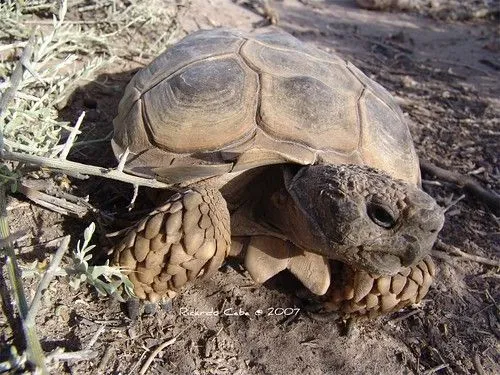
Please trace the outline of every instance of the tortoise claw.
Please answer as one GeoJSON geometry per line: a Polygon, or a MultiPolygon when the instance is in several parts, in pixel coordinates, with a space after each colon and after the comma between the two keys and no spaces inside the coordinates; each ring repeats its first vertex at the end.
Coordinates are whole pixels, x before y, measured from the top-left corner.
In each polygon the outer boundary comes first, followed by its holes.
{"type": "Polygon", "coordinates": [[[126,301],[126,313],[129,318],[134,321],[140,317],[144,315],[153,315],[157,313],[159,309],[160,309],[168,313],[172,311],[173,308],[172,299],[168,298],[161,302],[157,303],[146,301],[141,300],[134,298],[132,298],[126,301]]]}

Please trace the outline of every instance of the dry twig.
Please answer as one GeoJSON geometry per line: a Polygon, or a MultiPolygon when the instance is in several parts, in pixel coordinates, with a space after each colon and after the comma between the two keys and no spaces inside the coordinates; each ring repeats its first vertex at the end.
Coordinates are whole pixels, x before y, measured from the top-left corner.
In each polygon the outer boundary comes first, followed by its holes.
{"type": "Polygon", "coordinates": [[[407,319],[412,316],[415,315],[421,311],[420,309],[414,309],[400,316],[389,320],[391,322],[395,324],[407,319]]]}
{"type": "Polygon", "coordinates": [[[85,111],[82,111],[82,112],[77,121],[75,125],[72,129],[69,135],[59,156],[60,160],[66,160],[71,148],[73,145],[77,135],[78,135],[79,131],[79,129],[83,121],[83,119],[85,115],[85,111]]]}
{"type": "Polygon", "coordinates": [[[147,374],[146,373],[149,367],[154,359],[162,350],[171,345],[175,343],[178,337],[188,329],[191,325],[188,325],[176,335],[171,339],[165,342],[160,345],[153,351],[144,364],[141,368],[141,369],[139,373],[141,375],[147,374]]]}
{"type": "Polygon", "coordinates": [[[59,247],[51,261],[49,266],[43,275],[42,279],[38,285],[37,290],[30,306],[29,311],[25,319],[29,321],[34,321],[37,312],[41,301],[42,295],[45,290],[48,286],[56,274],[63,256],[67,250],[69,244],[70,238],[69,234],[62,239],[59,247]]]}
{"type": "Polygon", "coordinates": [[[80,361],[92,359],[98,356],[98,352],[93,350],[86,349],[77,351],[69,352],[65,352],[62,350],[57,350],[47,356],[47,360],[52,361],[80,361]]]}
{"type": "MultiPolygon", "coordinates": [[[[7,241],[7,245],[4,248],[7,258],[6,264],[10,281],[21,321],[23,335],[26,342],[28,358],[31,363],[33,363],[42,374],[48,374],[45,362],[45,357],[39,340],[37,336],[33,318],[29,320],[29,311],[28,304],[21,276],[21,272],[18,265],[17,258],[11,243],[7,241]]],[[[10,232],[5,205],[6,196],[5,192],[6,188],[5,184],[0,184],[0,238],[4,240],[10,237],[10,232]]]]}
{"type": "Polygon", "coordinates": [[[90,349],[97,341],[99,337],[104,331],[106,327],[104,326],[106,325],[100,325],[98,329],[93,336],[86,346],[87,349],[90,349]]]}
{"type": "MultiPolygon", "coordinates": [[[[456,255],[460,258],[452,258],[453,259],[458,259],[462,258],[468,260],[475,261],[475,262],[493,266],[500,267],[500,261],[490,259],[475,255],[470,254],[463,251],[452,245],[447,244],[439,240],[436,243],[436,248],[443,250],[446,253],[456,255]]],[[[434,255],[436,252],[434,249],[434,255]]]]}
{"type": "Polygon", "coordinates": [[[141,369],[139,373],[141,375],[147,374],[146,373],[149,367],[154,359],[162,350],[176,342],[177,338],[180,334],[179,332],[179,334],[175,336],[171,339],[165,342],[160,345],[153,351],[144,364],[141,368],[141,369]]]}
{"type": "Polygon", "coordinates": [[[2,249],[18,241],[26,236],[27,232],[26,230],[22,230],[15,233],[11,234],[6,238],[0,238],[0,249],[2,249]]]}
{"type": "Polygon", "coordinates": [[[61,240],[65,237],[63,236],[41,243],[37,243],[33,245],[21,246],[16,249],[18,253],[21,253],[31,251],[35,249],[36,248],[41,247],[45,248],[54,247],[60,244],[61,240]]]}
{"type": "Polygon", "coordinates": [[[461,258],[453,257],[442,251],[439,251],[434,249],[433,251],[432,249],[432,256],[438,259],[440,259],[452,265],[455,265],[455,260],[459,260],[461,258]]]}
{"type": "MultiPolygon", "coordinates": [[[[12,243],[7,239],[11,238],[7,217],[6,206],[6,185],[2,184],[0,187],[0,238],[7,242],[4,247],[7,257],[7,266],[10,280],[15,296],[18,309],[22,324],[23,332],[27,347],[28,358],[37,368],[43,374],[48,373],[45,363],[45,357],[35,330],[34,321],[30,319],[28,305],[15,252],[12,247],[12,243]]],[[[33,53],[35,38],[34,32],[27,43],[12,75],[11,80],[10,87],[5,91],[0,99],[0,123],[2,123],[8,106],[14,97],[23,78],[24,71],[29,62],[33,53]]],[[[0,127],[0,152],[4,151],[4,141],[3,126],[0,127]]]]}
{"type": "Polygon", "coordinates": [[[479,185],[477,181],[474,178],[467,176],[441,168],[427,161],[421,160],[420,164],[421,170],[438,178],[455,184],[464,189],[465,192],[474,196],[485,204],[496,214],[500,214],[500,196],[494,192],[486,189],[479,185]]]}
{"type": "Polygon", "coordinates": [[[4,151],[1,157],[1,159],[28,163],[42,167],[50,168],[59,172],[70,173],[74,176],[85,180],[90,175],[103,177],[141,186],[144,186],[154,188],[167,188],[172,186],[154,179],[146,178],[130,175],[124,172],[114,169],[88,165],[76,162],[45,157],[41,156],[24,154],[16,152],[4,151]]]}
{"type": "Polygon", "coordinates": [[[481,363],[480,358],[478,353],[475,353],[473,360],[474,367],[478,375],[485,375],[485,373],[483,367],[481,363]]]}
{"type": "Polygon", "coordinates": [[[49,195],[27,186],[23,184],[19,186],[19,191],[27,197],[27,198],[43,207],[67,216],[75,216],[81,218],[85,216],[88,212],[88,208],[69,202],[64,199],[59,198],[49,195]]]}
{"type": "Polygon", "coordinates": [[[424,372],[424,375],[430,375],[435,373],[441,370],[449,367],[449,364],[445,363],[440,365],[439,365],[424,372]]]}
{"type": "Polygon", "coordinates": [[[113,346],[107,346],[103,356],[102,357],[98,366],[94,372],[95,375],[99,375],[105,373],[105,371],[112,356],[114,352],[114,350],[113,346]]]}

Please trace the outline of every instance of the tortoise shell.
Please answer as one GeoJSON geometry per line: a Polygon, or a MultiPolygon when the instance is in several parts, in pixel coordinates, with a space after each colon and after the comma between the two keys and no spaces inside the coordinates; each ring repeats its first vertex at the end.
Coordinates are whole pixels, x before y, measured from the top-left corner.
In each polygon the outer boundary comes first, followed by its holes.
{"type": "Polygon", "coordinates": [[[187,185],[207,178],[266,165],[282,163],[313,164],[350,164],[367,165],[386,172],[393,177],[419,185],[420,176],[418,161],[408,127],[401,111],[388,91],[369,78],[353,65],[336,55],[324,52],[276,29],[260,33],[248,33],[225,29],[216,29],[196,32],[165,51],[148,66],[136,74],[127,87],[114,122],[113,148],[118,157],[127,147],[132,155],[127,162],[126,170],[139,175],[154,176],[167,182],[187,185]]]}

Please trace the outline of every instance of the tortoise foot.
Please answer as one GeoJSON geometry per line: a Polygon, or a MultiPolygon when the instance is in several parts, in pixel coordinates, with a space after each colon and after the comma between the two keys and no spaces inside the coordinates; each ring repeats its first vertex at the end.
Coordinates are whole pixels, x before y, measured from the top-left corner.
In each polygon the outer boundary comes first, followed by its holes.
{"type": "Polygon", "coordinates": [[[374,317],[396,311],[413,304],[419,303],[427,293],[435,275],[435,266],[430,256],[427,256],[415,266],[403,269],[394,276],[377,276],[371,275],[364,271],[354,270],[345,264],[339,263],[335,265],[336,269],[332,269],[333,280],[326,297],[325,306],[326,311],[336,311],[345,315],[374,317]]]}

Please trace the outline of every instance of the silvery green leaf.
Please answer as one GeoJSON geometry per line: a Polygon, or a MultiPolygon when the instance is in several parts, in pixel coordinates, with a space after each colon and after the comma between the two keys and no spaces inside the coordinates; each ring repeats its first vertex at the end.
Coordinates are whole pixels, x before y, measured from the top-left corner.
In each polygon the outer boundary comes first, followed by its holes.
{"type": "Polygon", "coordinates": [[[81,283],[80,279],[76,278],[69,280],[69,284],[72,289],[77,290],[79,289],[81,283]]]}
{"type": "Polygon", "coordinates": [[[84,231],[84,238],[86,243],[88,243],[90,241],[95,230],[95,224],[93,221],[84,231]]]}

